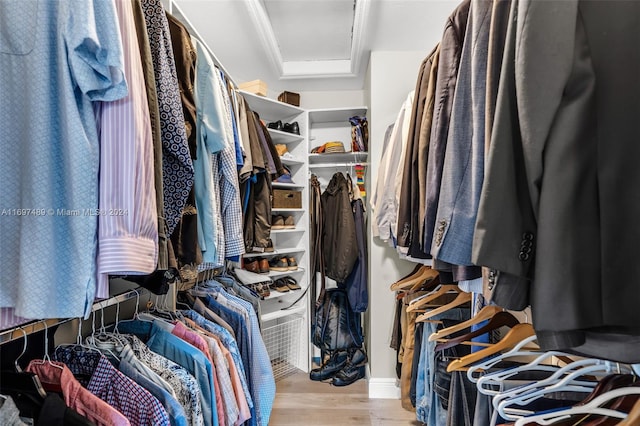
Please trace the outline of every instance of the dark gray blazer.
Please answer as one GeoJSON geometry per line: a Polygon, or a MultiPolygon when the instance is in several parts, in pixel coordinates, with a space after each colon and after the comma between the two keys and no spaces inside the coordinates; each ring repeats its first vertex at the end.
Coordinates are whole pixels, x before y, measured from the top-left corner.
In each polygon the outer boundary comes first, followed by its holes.
{"type": "MultiPolygon", "coordinates": [[[[640,42],[640,2],[620,1],[545,1],[521,0],[517,5],[517,24],[508,34],[486,176],[476,227],[473,257],[475,262],[500,271],[495,278],[496,286],[511,286],[513,296],[529,295],[538,339],[544,349],[569,349],[582,354],[632,363],[640,362],[640,290],[634,281],[640,274],[639,250],[640,184],[640,144],[637,139],[640,132],[640,42]]],[[[508,308],[513,304],[506,299],[499,302],[508,308]]]]}

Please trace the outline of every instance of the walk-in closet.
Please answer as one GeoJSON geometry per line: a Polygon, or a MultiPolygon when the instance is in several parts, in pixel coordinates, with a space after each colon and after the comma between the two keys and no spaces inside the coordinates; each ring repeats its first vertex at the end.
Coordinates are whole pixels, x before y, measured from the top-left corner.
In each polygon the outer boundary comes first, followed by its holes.
{"type": "Polygon", "coordinates": [[[640,1],[625,0],[0,0],[0,425],[199,426],[396,426],[607,425],[640,426],[640,285],[635,284],[639,238],[640,82],[640,1]]]}

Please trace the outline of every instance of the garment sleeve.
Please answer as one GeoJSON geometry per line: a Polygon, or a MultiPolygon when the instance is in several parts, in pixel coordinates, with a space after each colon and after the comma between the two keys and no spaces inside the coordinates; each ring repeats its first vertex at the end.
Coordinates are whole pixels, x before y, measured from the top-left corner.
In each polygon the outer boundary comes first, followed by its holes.
{"type": "Polygon", "coordinates": [[[65,30],[65,40],[69,64],[75,82],[82,92],[88,96],[92,101],[111,101],[120,99],[127,95],[127,85],[124,75],[124,62],[120,35],[115,6],[112,1],[92,0],[71,0],[68,5],[68,17],[65,30]]]}

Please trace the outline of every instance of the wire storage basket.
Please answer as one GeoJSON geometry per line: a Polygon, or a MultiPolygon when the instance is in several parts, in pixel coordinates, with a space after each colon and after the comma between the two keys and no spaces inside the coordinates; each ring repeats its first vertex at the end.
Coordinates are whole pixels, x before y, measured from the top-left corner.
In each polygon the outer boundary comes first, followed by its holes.
{"type": "Polygon", "coordinates": [[[277,381],[299,371],[298,367],[300,352],[300,340],[304,317],[297,315],[291,315],[278,320],[275,325],[271,325],[262,329],[262,334],[265,345],[270,358],[275,380],[277,381]]]}

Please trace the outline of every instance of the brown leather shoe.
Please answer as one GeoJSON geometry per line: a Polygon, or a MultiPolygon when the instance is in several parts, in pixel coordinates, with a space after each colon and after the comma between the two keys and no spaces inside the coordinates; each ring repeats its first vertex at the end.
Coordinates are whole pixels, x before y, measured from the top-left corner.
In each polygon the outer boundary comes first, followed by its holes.
{"type": "Polygon", "coordinates": [[[285,227],[285,221],[282,215],[275,215],[277,216],[272,216],[271,229],[284,229],[285,227]]]}
{"type": "Polygon", "coordinates": [[[255,259],[245,259],[244,262],[243,268],[248,271],[255,273],[260,273],[260,268],[258,260],[254,258],[255,259]]]}
{"type": "Polygon", "coordinates": [[[267,259],[265,258],[260,258],[258,262],[259,266],[259,273],[266,274],[264,273],[269,273],[269,263],[267,259]]]}

